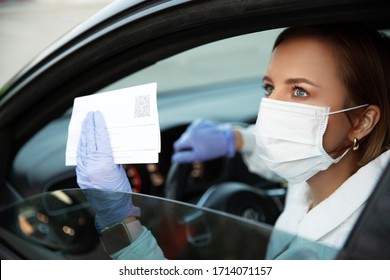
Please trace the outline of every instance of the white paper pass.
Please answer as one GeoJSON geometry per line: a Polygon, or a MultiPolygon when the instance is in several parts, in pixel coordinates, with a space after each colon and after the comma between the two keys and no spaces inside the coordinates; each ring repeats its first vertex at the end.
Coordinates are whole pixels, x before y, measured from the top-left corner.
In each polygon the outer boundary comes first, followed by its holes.
{"type": "Polygon", "coordinates": [[[158,163],[158,154],[161,149],[160,131],[157,107],[157,83],[152,83],[133,87],[75,98],[73,108],[72,114],[68,130],[68,137],[66,151],[66,165],[77,165],[77,150],[80,138],[82,123],[89,111],[99,111],[103,114],[106,124],[113,152],[114,161],[116,164],[131,163],[158,163]]]}

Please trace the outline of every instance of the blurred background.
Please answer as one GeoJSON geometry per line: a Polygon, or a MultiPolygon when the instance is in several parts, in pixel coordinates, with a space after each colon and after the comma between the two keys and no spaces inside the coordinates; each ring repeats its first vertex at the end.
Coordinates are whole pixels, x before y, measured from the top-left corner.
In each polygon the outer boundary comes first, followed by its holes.
{"type": "Polygon", "coordinates": [[[65,33],[73,28],[77,25],[114,0],[0,0],[0,88],[38,54],[65,33]]]}

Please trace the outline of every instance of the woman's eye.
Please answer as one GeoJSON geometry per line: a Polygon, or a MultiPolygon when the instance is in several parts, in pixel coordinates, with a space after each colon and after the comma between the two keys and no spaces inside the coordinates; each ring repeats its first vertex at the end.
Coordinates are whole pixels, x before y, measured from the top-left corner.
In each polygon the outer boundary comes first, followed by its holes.
{"type": "Polygon", "coordinates": [[[265,89],[265,94],[266,96],[270,96],[272,93],[274,89],[272,86],[268,85],[263,85],[264,91],[265,89]]]}
{"type": "Polygon", "coordinates": [[[294,96],[299,97],[305,97],[309,95],[305,90],[299,87],[296,87],[294,90],[294,96]]]}

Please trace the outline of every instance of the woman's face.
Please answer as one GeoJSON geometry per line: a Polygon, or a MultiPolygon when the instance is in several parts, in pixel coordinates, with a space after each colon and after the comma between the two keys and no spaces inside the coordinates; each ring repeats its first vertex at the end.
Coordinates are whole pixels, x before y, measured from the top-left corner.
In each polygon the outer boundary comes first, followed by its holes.
{"type": "MultiPolygon", "coordinates": [[[[344,109],[347,99],[348,101],[347,91],[338,76],[337,71],[336,57],[330,45],[321,40],[310,38],[294,38],[282,42],[274,51],[271,57],[266,74],[263,79],[264,87],[268,98],[284,101],[295,102],[321,106],[329,106],[333,112],[344,109]]],[[[351,146],[351,141],[348,137],[348,132],[351,130],[352,126],[345,113],[330,115],[328,124],[323,141],[324,148],[331,156],[335,158],[345,151],[346,147],[351,146]]]]}

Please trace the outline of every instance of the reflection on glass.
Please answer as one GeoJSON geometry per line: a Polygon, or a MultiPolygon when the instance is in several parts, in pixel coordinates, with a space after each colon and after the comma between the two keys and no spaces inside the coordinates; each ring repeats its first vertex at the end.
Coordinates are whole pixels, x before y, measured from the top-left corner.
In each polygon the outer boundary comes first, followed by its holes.
{"type": "MultiPolygon", "coordinates": [[[[305,240],[297,240],[287,233],[273,232],[270,226],[220,212],[201,208],[188,204],[140,194],[120,194],[129,197],[133,204],[141,209],[140,221],[143,227],[156,241],[155,245],[162,250],[166,259],[264,259],[269,248],[268,257],[293,258],[332,258],[336,256],[336,251],[305,240]],[[326,252],[320,256],[317,252],[326,252]],[[270,237],[272,241],[269,246],[270,237]]],[[[51,193],[29,199],[0,211],[0,230],[2,238],[11,244],[18,244],[14,246],[24,258],[107,259],[111,258],[104,250],[95,227],[95,212],[86,197],[90,197],[89,192],[76,189],[54,194],[51,193]],[[35,246],[33,251],[31,245],[35,246]]],[[[137,258],[132,252],[130,247],[126,249],[130,251],[121,255],[131,258],[137,258]]],[[[99,198],[109,197],[109,193],[99,192],[99,198]]],[[[141,247],[140,250],[148,250],[151,248],[141,247]]]]}
{"type": "MultiPolygon", "coordinates": [[[[154,237],[168,259],[260,259],[264,258],[270,231],[269,227],[225,214],[198,208],[193,205],[132,193],[133,204],[141,208],[140,222],[154,237]]],[[[20,244],[31,244],[38,245],[42,251],[54,252],[56,257],[60,256],[66,259],[105,259],[109,258],[102,248],[98,234],[95,228],[94,211],[82,191],[78,189],[45,194],[39,197],[35,197],[0,211],[0,227],[2,231],[6,231],[9,238],[23,240],[20,244]]],[[[31,254],[21,246],[20,250],[24,252],[26,258],[32,257],[36,259],[36,254],[31,254]]]]}

